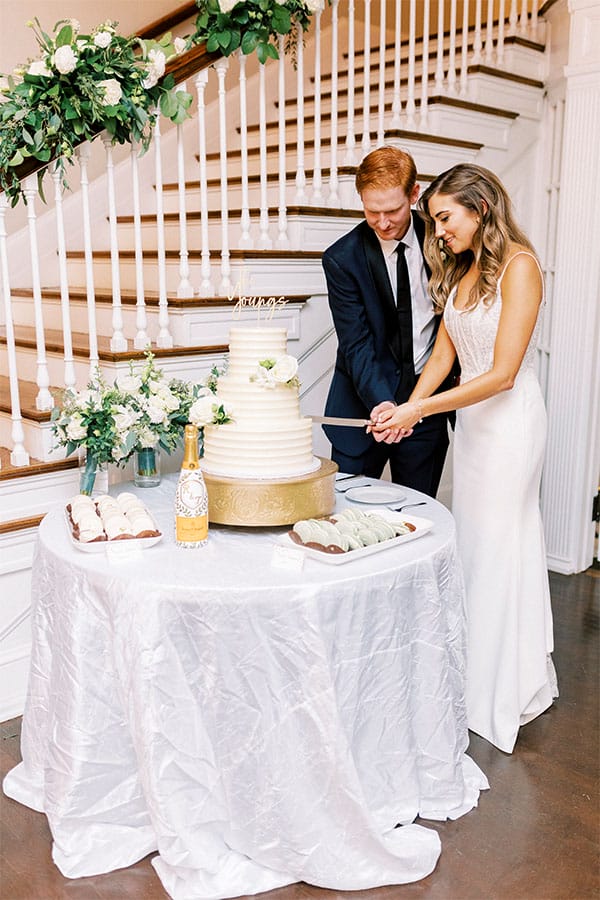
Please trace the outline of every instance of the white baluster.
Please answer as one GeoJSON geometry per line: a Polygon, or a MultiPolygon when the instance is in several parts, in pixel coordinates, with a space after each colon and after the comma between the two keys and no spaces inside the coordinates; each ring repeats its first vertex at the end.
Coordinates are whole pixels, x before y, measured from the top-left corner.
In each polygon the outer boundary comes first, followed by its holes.
{"type": "Polygon", "coordinates": [[[481,27],[482,15],[482,0],[475,0],[475,23],[473,47],[473,55],[471,61],[471,65],[476,65],[481,63],[482,39],[482,31],[481,27]]]}
{"type": "MultiPolygon", "coordinates": [[[[306,202],[305,140],[304,78],[304,58],[303,31],[301,25],[297,25],[296,36],[296,139],[297,146],[295,183],[296,188],[295,195],[295,202],[301,204],[306,202]]],[[[320,127],[320,114],[317,120],[317,110],[315,105],[315,130],[320,127]]],[[[319,37],[319,31],[317,27],[316,33],[317,41],[319,37]]],[[[317,88],[317,82],[314,87],[317,88]]]]}
{"type": "Polygon", "coordinates": [[[460,79],[460,97],[466,97],[468,93],[468,50],[469,28],[469,0],[463,0],[462,36],[461,41],[461,56],[460,79]]]}
{"type": "Polygon", "coordinates": [[[344,162],[347,165],[354,165],[356,161],[355,109],[355,0],[348,0],[348,65],[347,88],[347,125],[344,162]]]}
{"type": "Polygon", "coordinates": [[[519,21],[519,34],[523,37],[527,37],[528,27],[528,0],[522,0],[521,7],[521,13],[519,21]]]}
{"type": "Polygon", "coordinates": [[[484,51],[485,62],[487,65],[491,65],[493,58],[494,43],[493,42],[493,20],[494,0],[488,0],[487,5],[486,37],[484,51]]]}
{"type": "Polygon", "coordinates": [[[145,301],[143,249],[142,234],[138,160],[140,145],[132,142],[130,152],[134,237],[135,280],[136,298],[136,334],[134,340],[134,349],[142,350],[150,345],[151,341],[147,333],[147,317],[145,301]]]}
{"type": "Polygon", "coordinates": [[[114,164],[111,139],[107,132],[103,132],[102,138],[106,155],[106,166],[109,224],[111,271],[112,305],[112,335],[110,341],[110,349],[114,352],[127,351],[128,344],[123,333],[123,321],[121,303],[121,297],[117,224],[114,178],[114,164]]]}
{"type": "Polygon", "coordinates": [[[272,243],[269,234],[268,192],[267,156],[266,101],[266,91],[265,64],[259,64],[259,148],[260,170],[260,232],[258,245],[259,249],[271,249],[272,243]]]}
{"type": "Polygon", "coordinates": [[[408,71],[408,88],[406,108],[406,124],[408,129],[413,130],[416,128],[415,77],[416,34],[416,4],[415,0],[410,0],[409,13],[409,48],[408,71]]]}
{"type": "Polygon", "coordinates": [[[219,152],[220,174],[220,186],[221,204],[220,208],[221,228],[221,278],[219,286],[219,292],[222,297],[230,293],[232,286],[230,278],[231,271],[230,264],[229,235],[228,185],[227,174],[227,123],[225,78],[229,65],[229,60],[223,56],[213,64],[218,77],[219,123],[219,152]]]}
{"type": "Polygon", "coordinates": [[[63,208],[63,193],[62,174],[57,162],[52,168],[51,175],[54,187],[57,237],[58,265],[59,269],[59,282],[61,301],[61,312],[64,352],[64,387],[74,389],[76,385],[73,352],[67,265],[66,260],[66,247],[63,208]]]}
{"type": "Polygon", "coordinates": [[[48,410],[53,408],[54,400],[48,388],[50,384],[46,358],[45,339],[38,250],[37,235],[37,222],[35,208],[35,200],[37,193],[37,176],[29,176],[24,183],[24,194],[26,202],[27,216],[29,233],[34,313],[36,340],[37,369],[36,382],[39,389],[36,399],[36,409],[41,410],[48,410]]]}
{"type": "Polygon", "coordinates": [[[370,150],[370,47],[371,15],[371,0],[365,0],[364,19],[364,44],[363,51],[364,55],[363,90],[363,130],[361,146],[365,155],[370,150]]]}
{"type": "Polygon", "coordinates": [[[84,245],[87,315],[89,343],[89,369],[91,379],[95,376],[99,363],[96,316],[94,278],[89,195],[88,161],[91,155],[91,147],[88,141],[78,147],[76,151],[80,168],[80,182],[82,205],[82,221],[84,245]]]}
{"type": "Polygon", "coordinates": [[[282,35],[278,40],[278,51],[279,55],[278,66],[278,230],[277,247],[284,249],[290,246],[287,231],[286,182],[286,123],[285,118],[286,114],[285,75],[285,42],[282,35]]]}
{"type": "Polygon", "coordinates": [[[5,319],[5,324],[11,405],[11,430],[12,448],[10,456],[12,466],[25,466],[29,464],[29,455],[25,449],[20,402],[15,341],[13,324],[12,307],[8,268],[7,236],[5,217],[8,201],[5,193],[0,193],[0,269],[5,319]]]}
{"type": "MultiPolygon", "coordinates": [[[[321,119],[322,103],[321,70],[321,14],[319,10],[315,15],[314,46],[315,59],[314,66],[314,83],[315,89],[314,112],[314,141],[313,164],[313,182],[312,201],[317,205],[323,201],[322,164],[321,154],[322,136],[322,123],[321,119]]],[[[299,45],[302,41],[302,32],[299,27],[299,45]]]]}
{"type": "Polygon", "coordinates": [[[457,91],[456,86],[456,42],[457,4],[457,0],[451,0],[450,7],[450,24],[449,47],[449,53],[447,77],[447,81],[448,91],[450,95],[456,95],[457,91]]]}
{"type": "Polygon", "coordinates": [[[399,128],[401,125],[401,114],[402,110],[401,95],[401,82],[402,38],[401,25],[401,0],[395,0],[394,7],[394,65],[393,88],[391,128],[399,128]]]}
{"type": "Polygon", "coordinates": [[[209,297],[214,296],[215,290],[212,282],[209,243],[208,210],[207,175],[206,124],[205,90],[208,82],[209,72],[208,67],[197,74],[194,81],[198,97],[198,132],[200,199],[201,247],[201,272],[202,278],[198,293],[200,297],[209,297]]]}
{"type": "Polygon", "coordinates": [[[164,221],[164,205],[160,121],[160,116],[157,116],[153,131],[153,137],[155,156],[155,187],[156,209],[157,244],[158,282],[158,319],[159,331],[156,341],[157,347],[165,349],[173,348],[173,339],[170,333],[168,307],[166,276],[166,259],[164,221]]]}
{"type": "Polygon", "coordinates": [[[421,131],[426,131],[428,120],[429,75],[429,38],[430,16],[430,0],[424,0],[423,5],[422,56],[421,90],[420,113],[420,127],[421,131]]]}
{"type": "Polygon", "coordinates": [[[505,20],[505,0],[499,0],[498,25],[497,29],[496,50],[496,63],[499,67],[502,64],[504,57],[505,20]]]}
{"type": "Polygon", "coordinates": [[[517,0],[511,0],[511,3],[509,17],[509,24],[508,33],[512,36],[516,35],[518,27],[518,5],[517,0]]]}
{"type": "Polygon", "coordinates": [[[339,102],[338,93],[338,45],[339,33],[338,14],[339,0],[331,0],[332,16],[331,67],[332,74],[331,83],[331,146],[329,191],[327,201],[328,207],[337,207],[340,203],[338,191],[338,109],[339,102]]]}
{"type": "Polygon", "coordinates": [[[386,0],[380,0],[380,29],[379,52],[378,102],[377,131],[377,141],[378,145],[383,145],[385,137],[385,126],[384,122],[385,114],[385,77],[386,33],[386,0]]]}
{"type": "MultiPolygon", "coordinates": [[[[178,190],[178,214],[179,236],[179,272],[180,278],[177,290],[177,298],[193,298],[193,288],[189,276],[190,275],[187,230],[185,159],[185,152],[183,124],[179,123],[177,127],[177,168],[178,190]]],[[[177,91],[186,91],[186,84],[184,82],[177,86],[177,91]]]]}
{"type": "Polygon", "coordinates": [[[239,50],[237,54],[239,66],[240,123],[241,153],[240,159],[241,173],[241,200],[242,198],[239,244],[240,248],[251,248],[253,243],[250,233],[251,220],[249,206],[248,146],[247,135],[247,91],[246,56],[239,50]]]}
{"type": "Polygon", "coordinates": [[[443,59],[444,47],[444,4],[443,0],[438,0],[437,36],[436,60],[435,81],[435,93],[439,94],[443,91],[444,71],[443,59]]]}
{"type": "Polygon", "coordinates": [[[530,26],[530,30],[532,40],[537,40],[539,23],[538,22],[538,0],[532,0],[532,4],[530,26]]]}

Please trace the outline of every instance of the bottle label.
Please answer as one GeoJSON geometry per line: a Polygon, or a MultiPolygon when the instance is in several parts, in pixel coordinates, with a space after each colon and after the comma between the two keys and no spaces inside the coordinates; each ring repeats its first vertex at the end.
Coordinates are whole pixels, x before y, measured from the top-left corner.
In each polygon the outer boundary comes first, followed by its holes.
{"type": "Polygon", "coordinates": [[[175,506],[176,515],[189,516],[193,517],[208,513],[208,501],[206,489],[200,470],[190,470],[182,469],[176,491],[175,506]]]}
{"type": "Polygon", "coordinates": [[[208,535],[208,514],[198,516],[176,516],[176,542],[194,543],[206,540],[208,535]]]}

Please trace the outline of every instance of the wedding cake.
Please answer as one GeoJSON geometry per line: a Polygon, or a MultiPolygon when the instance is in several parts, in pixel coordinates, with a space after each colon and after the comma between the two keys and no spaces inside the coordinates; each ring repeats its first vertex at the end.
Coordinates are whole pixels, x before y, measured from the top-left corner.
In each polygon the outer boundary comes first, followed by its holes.
{"type": "Polygon", "coordinates": [[[312,472],[319,468],[319,461],[312,453],[312,419],[300,415],[296,359],[287,355],[287,328],[271,326],[247,327],[231,327],[229,341],[229,360],[226,374],[219,378],[217,388],[219,399],[232,409],[233,421],[225,424],[204,426],[204,454],[200,467],[209,474],[234,478],[257,479],[290,479],[312,472]]]}

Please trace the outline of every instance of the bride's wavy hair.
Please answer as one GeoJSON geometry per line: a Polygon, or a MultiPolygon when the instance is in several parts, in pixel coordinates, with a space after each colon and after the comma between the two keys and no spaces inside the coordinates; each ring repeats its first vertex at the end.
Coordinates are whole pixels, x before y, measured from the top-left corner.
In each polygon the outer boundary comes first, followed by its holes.
{"type": "Polygon", "coordinates": [[[430,293],[437,308],[443,310],[452,289],[469,269],[474,258],[480,275],[470,290],[466,308],[473,309],[481,300],[487,305],[492,303],[496,293],[499,274],[508,254],[509,244],[515,242],[533,251],[531,243],[515,222],[510,199],[500,180],[489,170],[473,164],[459,164],[438,176],[422,195],[418,203],[418,211],[425,223],[426,229],[424,245],[424,254],[431,269],[431,276],[429,284],[430,293]],[[436,223],[429,211],[429,202],[436,193],[447,196],[479,216],[479,227],[473,238],[474,249],[455,254],[435,235],[436,223]]]}

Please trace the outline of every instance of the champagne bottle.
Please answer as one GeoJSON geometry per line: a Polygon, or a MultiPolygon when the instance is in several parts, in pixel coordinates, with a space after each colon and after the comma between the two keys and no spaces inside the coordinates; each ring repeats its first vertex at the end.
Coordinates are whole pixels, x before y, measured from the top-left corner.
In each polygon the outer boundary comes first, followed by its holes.
{"type": "Polygon", "coordinates": [[[195,548],[206,544],[208,537],[208,497],[198,458],[198,430],[196,426],[187,424],[184,433],[184,456],[175,495],[176,545],[185,548],[195,548]]]}

